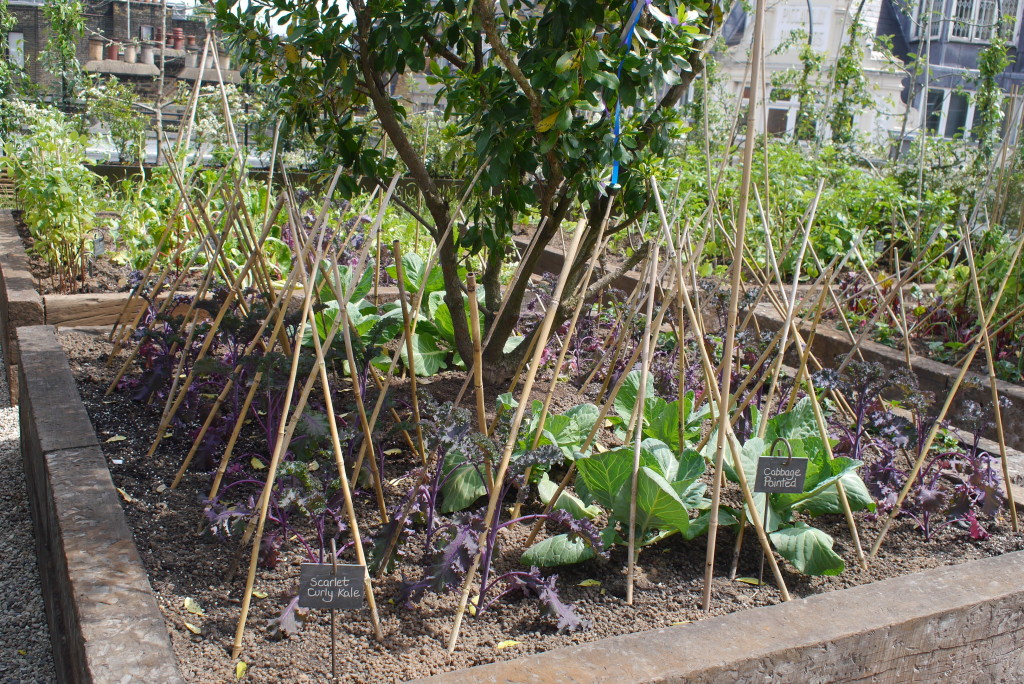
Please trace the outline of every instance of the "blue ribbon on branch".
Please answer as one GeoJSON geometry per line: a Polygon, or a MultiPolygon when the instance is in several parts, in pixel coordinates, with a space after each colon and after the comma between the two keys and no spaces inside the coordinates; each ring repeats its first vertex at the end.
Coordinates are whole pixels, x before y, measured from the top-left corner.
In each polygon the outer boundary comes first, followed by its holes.
{"type": "MultiPolygon", "coordinates": [[[[644,10],[654,0],[644,0],[640,1],[632,0],[630,16],[620,36],[620,45],[626,49],[617,69],[617,77],[621,88],[622,71],[626,55],[631,49],[634,30],[644,10]]],[[[614,145],[613,150],[617,152],[620,144],[621,126],[621,112],[622,108],[621,97],[617,91],[617,96],[613,130],[614,136],[614,145]]],[[[612,172],[609,185],[614,188],[618,186],[620,163],[618,159],[613,159],[612,172]]]]}

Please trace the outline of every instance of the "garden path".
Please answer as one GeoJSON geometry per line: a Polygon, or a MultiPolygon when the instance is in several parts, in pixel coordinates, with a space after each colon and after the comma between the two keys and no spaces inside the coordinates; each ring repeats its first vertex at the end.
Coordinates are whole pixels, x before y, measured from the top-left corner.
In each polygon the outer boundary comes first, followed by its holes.
{"type": "Polygon", "coordinates": [[[47,683],[55,681],[49,630],[41,593],[31,516],[29,512],[26,484],[20,449],[18,408],[10,406],[6,366],[0,376],[0,683],[47,683]]]}

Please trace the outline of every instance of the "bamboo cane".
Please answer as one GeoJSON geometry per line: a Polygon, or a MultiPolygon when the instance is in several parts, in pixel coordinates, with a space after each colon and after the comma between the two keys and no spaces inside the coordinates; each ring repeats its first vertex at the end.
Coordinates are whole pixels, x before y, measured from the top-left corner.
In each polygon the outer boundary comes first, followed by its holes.
{"type": "Polygon", "coordinates": [[[396,273],[403,320],[403,326],[406,344],[410,382],[410,390],[414,421],[416,426],[416,439],[417,449],[422,463],[426,466],[427,458],[423,438],[419,406],[412,334],[411,317],[408,307],[404,283],[404,268],[402,257],[400,241],[396,239],[393,243],[393,254],[396,265],[396,273]]]}
{"type": "MultiPolygon", "coordinates": [[[[719,425],[723,426],[728,436],[728,444],[744,501],[750,510],[751,520],[783,601],[790,601],[790,595],[776,560],[756,506],[743,469],[740,454],[741,448],[732,431],[729,420],[722,420],[719,413],[719,425]]],[[[686,290],[686,280],[683,273],[682,254],[675,249],[664,210],[656,184],[654,184],[654,193],[665,241],[676,270],[676,280],[682,292],[680,297],[692,326],[699,331],[702,327],[700,320],[692,305],[689,294],[686,290]]],[[[711,396],[711,406],[717,404],[721,407],[727,395],[719,391],[718,385],[714,380],[714,370],[705,345],[699,343],[697,346],[705,375],[707,387],[711,396]]],[[[724,470],[717,467],[714,476],[714,485],[720,488],[724,470]]],[[[694,272],[693,259],[689,258],[689,271],[694,272]]],[[[709,593],[710,586],[706,581],[705,592],[709,593]]]]}
{"type": "Polygon", "coordinates": [[[542,322],[537,334],[538,342],[533,353],[533,360],[528,369],[521,396],[510,426],[510,434],[505,445],[495,478],[495,484],[491,491],[484,520],[484,525],[479,538],[479,548],[465,578],[459,605],[448,641],[447,652],[452,653],[455,649],[462,620],[465,612],[473,582],[481,561],[482,552],[495,517],[499,496],[530,395],[532,391],[546,339],[550,334],[554,319],[571,266],[574,259],[584,230],[582,225],[578,225],[565,258],[559,279],[556,285],[552,305],[542,322]]]}
{"type": "Polygon", "coordinates": [[[379,641],[384,640],[374,595],[356,515],[354,510],[353,499],[344,461],[333,404],[333,400],[322,347],[318,334],[315,329],[312,336],[320,380],[322,386],[332,445],[344,500],[345,509],[349,524],[358,563],[364,567],[364,587],[370,611],[375,637],[379,641]]]}
{"type": "Polygon", "coordinates": [[[653,317],[654,301],[657,289],[659,242],[655,241],[649,267],[650,273],[649,293],[647,298],[645,326],[642,341],[640,380],[634,412],[636,419],[636,431],[634,437],[634,448],[631,481],[629,516],[626,595],[626,604],[633,605],[634,580],[636,560],[636,524],[638,487],[645,407],[646,385],[650,370],[651,321],[653,317]]]}
{"type": "MultiPolygon", "coordinates": [[[[949,390],[942,408],[937,416],[903,488],[883,524],[882,528],[871,549],[870,556],[875,557],[893,521],[900,511],[902,504],[918,476],[930,449],[952,404],[954,398],[968,371],[970,365],[984,339],[983,335],[973,345],[964,364],[949,390]]],[[[1002,280],[988,312],[981,311],[982,317],[981,325],[983,329],[987,328],[1000,302],[1008,281],[1009,270],[1002,280]]],[[[1020,258],[1022,248],[1024,248],[1024,233],[1019,237],[1011,264],[1020,258]]]]}
{"type": "MultiPolygon", "coordinates": [[[[985,352],[989,383],[992,397],[992,404],[995,420],[1005,492],[1010,513],[1012,529],[1015,533],[1019,531],[1018,520],[1008,467],[1006,442],[997,379],[994,366],[993,351],[988,332],[988,326],[984,325],[981,330],[982,342],[985,352]]],[[[971,278],[975,295],[975,302],[979,312],[984,310],[974,255],[974,251],[969,238],[966,243],[971,278]]],[[[970,364],[965,364],[965,368],[970,364]]]]}
{"type": "MultiPolygon", "coordinates": [[[[721,387],[719,394],[719,432],[716,449],[714,475],[712,482],[712,501],[710,509],[702,604],[702,610],[710,611],[721,489],[721,482],[724,465],[724,454],[729,426],[729,402],[740,285],[742,270],[745,232],[751,180],[752,160],[755,136],[754,131],[757,98],[751,97],[748,104],[746,138],[744,148],[739,210],[735,230],[730,300],[723,355],[721,387]]],[[[758,0],[756,7],[753,46],[754,59],[751,70],[751,85],[757,87],[763,65],[758,58],[763,40],[765,0],[758,0]]],[[[709,386],[714,384],[713,378],[708,377],[709,386]]]]}
{"type": "MultiPolygon", "coordinates": [[[[293,351],[286,394],[276,441],[268,469],[267,480],[260,499],[258,520],[256,527],[240,615],[236,630],[231,659],[236,661],[242,649],[242,640],[251,600],[259,554],[259,550],[270,502],[270,497],[280,460],[285,448],[285,431],[298,369],[301,345],[295,344],[293,351]]],[[[300,329],[308,321],[312,302],[312,288],[306,288],[300,322],[300,329]]],[[[301,269],[303,264],[296,262],[296,269],[301,269]]]]}
{"type": "MultiPolygon", "coordinates": [[[[476,408],[478,427],[481,434],[488,434],[483,381],[482,352],[479,311],[477,297],[477,285],[475,272],[468,272],[467,277],[467,288],[470,316],[470,329],[473,345],[472,373],[476,400],[476,408]]],[[[494,487],[493,469],[489,452],[484,452],[484,481],[488,494],[494,487]]]]}

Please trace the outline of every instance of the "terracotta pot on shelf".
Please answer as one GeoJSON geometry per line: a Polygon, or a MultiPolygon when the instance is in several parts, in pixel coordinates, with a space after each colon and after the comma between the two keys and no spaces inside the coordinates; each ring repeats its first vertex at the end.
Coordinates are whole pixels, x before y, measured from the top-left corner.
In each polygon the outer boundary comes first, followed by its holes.
{"type": "Polygon", "coordinates": [[[140,55],[140,62],[144,64],[151,65],[155,65],[155,55],[154,48],[150,45],[146,45],[141,48],[140,55]]]}
{"type": "Polygon", "coordinates": [[[185,42],[183,38],[174,37],[173,42],[173,48],[176,50],[184,50],[185,42]]]}
{"type": "Polygon", "coordinates": [[[138,50],[137,46],[133,44],[126,44],[124,50],[124,61],[127,63],[132,64],[136,63],[138,50]]]}
{"type": "Polygon", "coordinates": [[[186,38],[186,43],[187,47],[196,47],[196,35],[187,35],[186,38]]]}
{"type": "Polygon", "coordinates": [[[112,43],[106,46],[106,56],[108,60],[116,61],[119,59],[119,55],[120,45],[116,43],[112,43]]]}
{"type": "Polygon", "coordinates": [[[99,39],[90,39],[89,44],[89,59],[92,61],[102,60],[104,54],[103,45],[103,41],[99,39]]]}

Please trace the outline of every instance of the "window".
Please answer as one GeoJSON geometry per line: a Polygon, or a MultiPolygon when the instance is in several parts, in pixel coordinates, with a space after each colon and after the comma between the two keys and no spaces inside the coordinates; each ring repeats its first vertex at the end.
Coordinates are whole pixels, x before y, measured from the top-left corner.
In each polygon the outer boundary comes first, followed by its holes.
{"type": "Polygon", "coordinates": [[[990,42],[997,25],[1001,19],[1008,16],[1008,22],[1001,27],[1004,37],[1013,41],[1016,35],[1020,17],[1020,0],[954,0],[952,11],[952,20],[951,39],[960,41],[977,42],[990,42]]]}
{"type": "Polygon", "coordinates": [[[969,137],[970,131],[980,123],[973,99],[970,94],[948,89],[932,88],[928,91],[926,106],[926,127],[928,131],[938,134],[948,139],[969,137]]]}
{"type": "Polygon", "coordinates": [[[152,41],[154,36],[154,30],[153,26],[146,25],[142,25],[139,29],[141,41],[152,41]]]}
{"type": "Polygon", "coordinates": [[[919,0],[915,30],[915,34],[919,39],[923,39],[927,36],[934,38],[939,37],[942,33],[944,22],[944,10],[945,0],[919,0]]]}
{"type": "Polygon", "coordinates": [[[25,64],[24,39],[24,34],[20,32],[10,32],[8,35],[8,52],[9,60],[18,66],[23,68],[25,64]]]}

